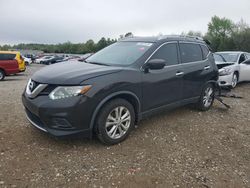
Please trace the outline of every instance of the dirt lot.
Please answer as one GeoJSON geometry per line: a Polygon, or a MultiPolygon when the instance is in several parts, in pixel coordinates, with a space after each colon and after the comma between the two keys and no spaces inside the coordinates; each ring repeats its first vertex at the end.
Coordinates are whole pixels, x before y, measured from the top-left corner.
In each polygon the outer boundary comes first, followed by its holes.
{"type": "Polygon", "coordinates": [[[161,114],[140,122],[139,127],[133,131],[129,138],[121,144],[110,147],[100,144],[97,140],[77,139],[56,139],[47,135],[32,127],[26,119],[21,101],[21,94],[30,75],[42,67],[38,65],[31,65],[26,72],[17,76],[8,77],[0,85],[0,187],[134,187],[243,187],[250,187],[250,83],[240,84],[233,92],[244,99],[226,99],[227,103],[233,107],[228,111],[216,102],[210,111],[202,113],[185,107],[166,113],[161,114]]]}

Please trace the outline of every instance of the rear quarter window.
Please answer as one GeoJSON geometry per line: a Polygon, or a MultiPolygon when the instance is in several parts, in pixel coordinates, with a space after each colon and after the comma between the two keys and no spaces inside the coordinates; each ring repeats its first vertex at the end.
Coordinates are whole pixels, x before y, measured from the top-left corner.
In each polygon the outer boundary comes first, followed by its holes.
{"type": "Polygon", "coordinates": [[[203,56],[201,48],[199,44],[189,43],[180,43],[180,47],[181,59],[182,63],[187,63],[201,61],[203,60],[203,56]]]}
{"type": "Polygon", "coordinates": [[[209,53],[209,48],[208,50],[207,46],[203,45],[200,45],[202,50],[203,58],[204,59],[206,59],[209,53]]]}

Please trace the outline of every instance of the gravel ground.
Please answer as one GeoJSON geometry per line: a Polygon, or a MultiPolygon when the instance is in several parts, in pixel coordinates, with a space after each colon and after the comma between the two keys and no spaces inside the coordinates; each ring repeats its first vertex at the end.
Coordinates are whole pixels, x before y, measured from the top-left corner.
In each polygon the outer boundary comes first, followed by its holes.
{"type": "Polygon", "coordinates": [[[95,139],[91,140],[85,139],[57,139],[49,136],[32,127],[26,119],[21,101],[21,94],[30,75],[43,66],[37,65],[31,65],[25,73],[10,77],[0,83],[0,187],[132,187],[206,187],[250,187],[250,91],[250,83],[242,83],[232,92],[245,98],[241,99],[228,99],[224,100],[233,107],[228,111],[217,102],[209,112],[199,112],[188,107],[180,108],[170,112],[157,115],[140,122],[138,127],[132,133],[127,140],[120,144],[110,147],[102,145],[95,139]]]}

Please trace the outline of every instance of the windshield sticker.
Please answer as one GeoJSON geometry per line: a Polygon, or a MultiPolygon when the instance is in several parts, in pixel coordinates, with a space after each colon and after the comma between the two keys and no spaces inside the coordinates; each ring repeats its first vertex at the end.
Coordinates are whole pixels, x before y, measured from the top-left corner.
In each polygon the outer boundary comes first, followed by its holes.
{"type": "Polygon", "coordinates": [[[140,51],[144,51],[145,49],[145,47],[143,47],[139,48],[140,51]]]}
{"type": "Polygon", "coordinates": [[[135,45],[144,46],[145,46],[149,47],[153,44],[151,43],[139,42],[135,45]]]}

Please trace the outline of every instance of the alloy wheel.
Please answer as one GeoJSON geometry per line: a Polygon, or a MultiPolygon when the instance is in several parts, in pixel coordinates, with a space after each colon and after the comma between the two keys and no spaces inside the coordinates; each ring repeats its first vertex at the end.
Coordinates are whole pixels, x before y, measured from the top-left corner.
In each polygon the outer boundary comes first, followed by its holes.
{"type": "Polygon", "coordinates": [[[238,80],[237,76],[238,75],[234,74],[232,80],[232,88],[235,88],[237,84],[238,80]]]}
{"type": "Polygon", "coordinates": [[[203,99],[203,103],[205,107],[208,107],[212,104],[213,100],[213,94],[214,96],[213,92],[213,88],[212,87],[208,87],[208,89],[207,87],[204,93],[203,99]]]}
{"type": "Polygon", "coordinates": [[[111,139],[118,139],[125,135],[129,128],[131,124],[131,116],[130,112],[126,107],[122,106],[117,106],[119,107],[114,108],[109,114],[106,120],[105,127],[107,134],[111,139]]]}

